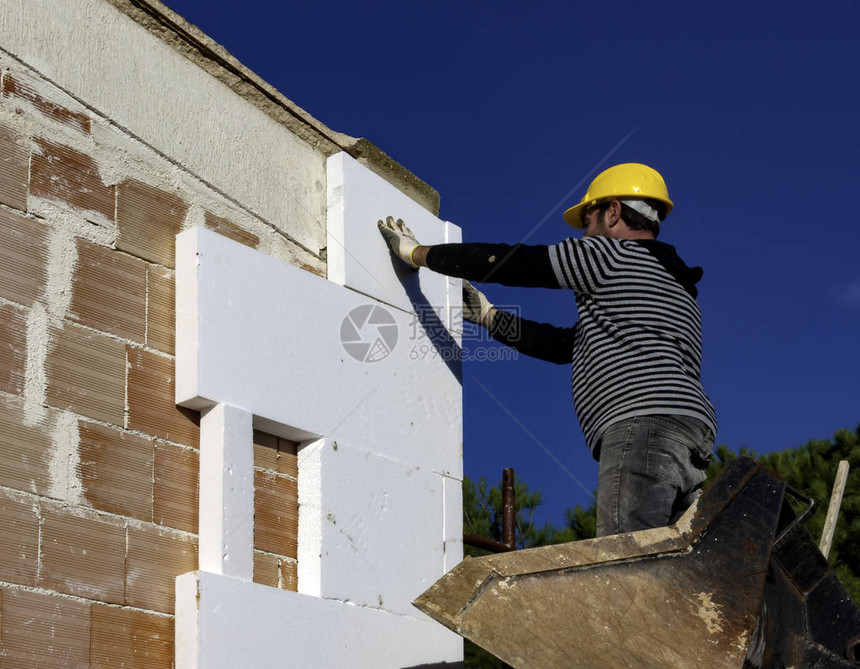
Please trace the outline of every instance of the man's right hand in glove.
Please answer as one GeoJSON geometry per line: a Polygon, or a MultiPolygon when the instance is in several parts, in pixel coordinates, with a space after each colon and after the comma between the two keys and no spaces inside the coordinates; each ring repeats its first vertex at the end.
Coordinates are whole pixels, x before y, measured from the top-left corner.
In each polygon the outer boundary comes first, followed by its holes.
{"type": "Polygon", "coordinates": [[[495,314],[497,310],[493,304],[489,302],[486,296],[472,285],[469,281],[463,279],[463,316],[464,320],[481,325],[489,329],[492,324],[495,314]]]}

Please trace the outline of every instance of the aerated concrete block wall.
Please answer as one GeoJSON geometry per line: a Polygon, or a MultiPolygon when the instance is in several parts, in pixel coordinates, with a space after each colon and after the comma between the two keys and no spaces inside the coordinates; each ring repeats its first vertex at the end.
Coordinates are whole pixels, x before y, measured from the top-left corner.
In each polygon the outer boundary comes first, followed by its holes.
{"type": "MultiPolygon", "coordinates": [[[[175,238],[182,231],[199,225],[318,277],[326,277],[326,159],[345,149],[377,173],[393,170],[392,182],[432,209],[435,194],[397,166],[380,167],[382,154],[369,144],[330,131],[271,89],[156,0],[12,0],[0,6],[0,664],[4,667],[96,666],[171,667],[174,662],[175,577],[198,569],[199,413],[175,405],[175,238]]],[[[253,433],[254,487],[253,581],[272,590],[298,590],[298,442],[268,432],[253,433]]]]}

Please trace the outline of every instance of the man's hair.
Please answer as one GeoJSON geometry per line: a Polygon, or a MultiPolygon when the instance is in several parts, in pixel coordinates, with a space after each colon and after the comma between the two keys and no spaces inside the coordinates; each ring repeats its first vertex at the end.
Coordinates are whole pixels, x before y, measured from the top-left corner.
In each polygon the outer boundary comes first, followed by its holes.
{"type": "MultiPolygon", "coordinates": [[[[621,217],[631,230],[645,230],[650,231],[656,240],[660,231],[660,223],[649,219],[629,206],[619,201],[621,205],[621,217]]],[[[653,199],[645,199],[644,201],[650,206],[657,210],[660,220],[665,219],[665,205],[653,199]]],[[[599,213],[599,219],[603,217],[610,206],[612,201],[599,202],[595,207],[599,213]]]]}
{"type": "MultiPolygon", "coordinates": [[[[629,228],[633,230],[645,230],[651,232],[656,239],[659,234],[660,230],[660,222],[651,220],[632,208],[621,202],[621,216],[629,228]]],[[[665,206],[661,203],[652,199],[644,199],[645,203],[654,208],[658,213],[660,220],[665,219],[665,206]]]]}

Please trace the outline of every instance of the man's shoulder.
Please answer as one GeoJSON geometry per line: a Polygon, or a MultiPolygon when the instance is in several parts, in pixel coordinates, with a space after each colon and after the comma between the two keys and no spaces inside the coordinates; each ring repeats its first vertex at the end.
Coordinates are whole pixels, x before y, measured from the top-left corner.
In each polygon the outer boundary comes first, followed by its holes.
{"type": "Polygon", "coordinates": [[[612,239],[608,237],[596,236],[579,238],[573,237],[568,237],[560,242],[555,246],[560,246],[564,245],[571,246],[577,246],[583,248],[606,249],[617,245],[620,240],[612,239]]]}
{"type": "Polygon", "coordinates": [[[633,240],[619,239],[601,236],[594,236],[590,237],[578,238],[571,237],[560,242],[556,247],[565,247],[569,249],[577,249],[586,254],[604,255],[618,258],[648,255],[648,250],[633,240]]]}

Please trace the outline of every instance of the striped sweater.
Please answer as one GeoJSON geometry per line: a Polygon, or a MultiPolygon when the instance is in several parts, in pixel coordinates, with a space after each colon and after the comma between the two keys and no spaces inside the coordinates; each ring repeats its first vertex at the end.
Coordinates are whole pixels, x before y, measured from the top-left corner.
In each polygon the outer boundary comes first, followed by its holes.
{"type": "Polygon", "coordinates": [[[716,414],[701,385],[701,320],[695,284],[702,276],[701,268],[688,268],[670,245],[651,240],[618,240],[602,237],[568,239],[555,246],[480,244],[441,245],[432,247],[426,259],[431,270],[480,282],[487,281],[511,285],[573,289],[580,318],[572,329],[526,320],[505,312],[498,312],[490,330],[496,339],[528,355],[558,363],[572,363],[572,390],[576,413],[588,445],[593,451],[606,427],[629,416],[658,414],[690,416],[701,420],[716,433],[716,414]]]}

